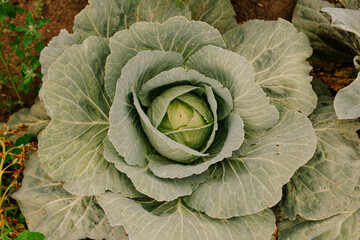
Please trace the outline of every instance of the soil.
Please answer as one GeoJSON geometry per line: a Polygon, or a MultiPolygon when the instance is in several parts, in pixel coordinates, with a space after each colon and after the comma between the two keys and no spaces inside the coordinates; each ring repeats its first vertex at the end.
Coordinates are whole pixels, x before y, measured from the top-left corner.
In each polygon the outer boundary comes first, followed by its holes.
{"type": "Polygon", "coordinates": [[[292,13],[297,1],[295,0],[231,0],[233,6],[236,13],[236,18],[239,23],[243,23],[247,21],[252,19],[273,20],[277,20],[278,18],[282,18],[290,21],[292,17],[292,13]]]}
{"type": "MultiPolygon", "coordinates": [[[[58,35],[61,29],[67,29],[70,33],[72,30],[74,17],[87,5],[88,0],[63,0],[59,1],[49,0],[43,0],[43,10],[40,18],[50,18],[51,22],[47,23],[39,30],[44,37],[43,43],[47,44],[54,36],[58,35]]],[[[292,13],[297,0],[231,0],[236,13],[236,20],[241,24],[252,19],[275,20],[282,18],[290,21],[292,17],[292,13]]],[[[343,66],[333,63],[314,63],[314,68],[311,74],[315,77],[319,78],[329,85],[334,92],[349,84],[356,76],[353,71],[351,66],[343,66]],[[336,80],[336,84],[332,83],[336,80]],[[340,84],[337,84],[339,79],[340,84]]],[[[34,0],[13,0],[14,5],[23,8],[28,11],[35,12],[34,0]]],[[[16,99],[16,96],[11,89],[0,85],[0,105],[6,102],[6,96],[16,99]]],[[[21,108],[19,104],[8,112],[7,107],[0,107],[0,122],[6,122],[9,116],[21,108]]],[[[25,102],[25,107],[30,107],[34,102],[37,95],[36,91],[29,94],[21,96],[25,102]]],[[[23,24],[25,20],[25,13],[18,18],[16,23],[23,24]]],[[[40,86],[41,80],[36,78],[35,85],[40,86]]],[[[12,38],[9,38],[9,44],[12,38]]]]}

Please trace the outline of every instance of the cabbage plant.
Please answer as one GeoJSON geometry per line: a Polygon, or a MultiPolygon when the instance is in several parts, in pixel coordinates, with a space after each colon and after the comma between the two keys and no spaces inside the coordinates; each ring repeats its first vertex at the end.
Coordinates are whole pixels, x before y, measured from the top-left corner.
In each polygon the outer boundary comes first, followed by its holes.
{"type": "MultiPolygon", "coordinates": [[[[310,66],[306,61],[312,51],[305,35],[296,31],[292,24],[283,20],[269,22],[254,20],[237,27],[230,1],[212,0],[208,5],[202,1],[184,1],[181,7],[175,6],[175,1],[129,0],[93,0],[75,19],[73,35],[63,30],[40,55],[44,77],[40,95],[51,121],[39,137],[39,152],[32,154],[28,161],[22,189],[14,194],[31,230],[41,232],[49,239],[175,239],[270,239],[275,229],[275,216],[271,209],[283,198],[283,186],[309,161],[322,163],[329,147],[317,144],[319,138],[312,123],[308,117],[316,107],[317,97],[311,86],[310,66]]],[[[359,177],[356,169],[350,167],[355,162],[352,154],[344,165],[350,179],[344,191],[350,198],[359,177]]],[[[291,213],[296,214],[296,200],[288,204],[291,213]]],[[[330,186],[337,191],[344,185],[330,186]]],[[[340,146],[347,146],[340,136],[340,146]]]]}

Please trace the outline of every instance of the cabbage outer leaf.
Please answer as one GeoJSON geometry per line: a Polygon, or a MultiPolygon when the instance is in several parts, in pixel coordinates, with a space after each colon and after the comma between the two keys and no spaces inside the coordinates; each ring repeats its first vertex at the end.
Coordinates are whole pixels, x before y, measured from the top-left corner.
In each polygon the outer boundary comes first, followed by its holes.
{"type": "Polygon", "coordinates": [[[218,81],[231,92],[233,100],[233,112],[241,116],[244,122],[245,129],[249,129],[258,130],[268,128],[274,125],[278,119],[278,112],[276,108],[269,104],[269,100],[265,95],[261,88],[254,83],[254,71],[251,65],[247,63],[246,59],[233,52],[209,45],[204,47],[190,57],[187,66],[189,69],[193,69],[208,77],[218,81]]]}
{"type": "Polygon", "coordinates": [[[279,122],[268,131],[264,131],[259,140],[244,156],[229,158],[221,162],[216,164],[210,176],[210,180],[203,184],[190,196],[186,199],[186,203],[191,207],[199,211],[204,212],[210,217],[219,218],[230,218],[236,216],[241,216],[255,213],[273,206],[281,199],[282,193],[282,186],[287,183],[296,170],[310,159],[314,154],[316,143],[316,137],[310,122],[307,117],[293,110],[286,110],[285,108],[281,110],[279,122]]]}
{"type": "Polygon", "coordinates": [[[123,225],[128,233],[131,239],[136,240],[144,240],[142,239],[153,240],[163,239],[172,240],[179,239],[186,240],[194,239],[201,240],[233,240],[241,238],[248,239],[270,239],[275,227],[274,223],[276,219],[270,209],[259,213],[247,216],[221,220],[211,218],[199,212],[193,210],[189,208],[179,199],[172,202],[165,202],[155,209],[150,212],[144,209],[140,202],[128,199],[119,194],[111,193],[107,193],[96,197],[105,211],[112,226],[123,225]]]}
{"type": "Polygon", "coordinates": [[[360,73],[359,73],[356,79],[348,86],[340,90],[335,97],[334,104],[335,111],[337,116],[341,119],[354,119],[360,117],[360,73]]]}
{"type": "Polygon", "coordinates": [[[86,37],[93,36],[97,36],[106,38],[110,38],[112,35],[120,30],[126,29],[135,23],[142,21],[149,22],[163,22],[169,17],[181,15],[190,18],[190,13],[186,7],[178,8],[172,0],[160,0],[162,1],[153,0],[90,0],[90,5],[86,7],[83,11],[75,17],[74,32],[78,32],[86,37]]]}
{"type": "Polygon", "coordinates": [[[119,226],[112,229],[102,209],[98,204],[94,196],[89,197],[85,196],[76,196],[69,193],[64,190],[61,183],[53,181],[44,171],[39,160],[36,152],[31,152],[25,166],[24,177],[20,190],[16,191],[12,196],[18,203],[22,212],[26,218],[28,227],[31,231],[43,233],[48,240],[69,239],[80,239],[88,237],[95,239],[109,239],[108,237],[113,231],[117,233],[119,238],[125,237],[123,227],[119,226]]]}
{"type": "Polygon", "coordinates": [[[24,124],[27,128],[27,129],[26,133],[30,133],[34,137],[38,136],[40,132],[44,130],[49,123],[50,119],[45,110],[43,102],[38,100],[35,103],[30,109],[28,108],[23,108],[14,114],[10,116],[9,121],[8,119],[7,125],[12,128],[21,124],[24,124]]]}
{"type": "Polygon", "coordinates": [[[331,16],[332,20],[332,25],[337,28],[354,33],[355,34],[359,37],[360,37],[360,10],[345,9],[339,8],[333,8],[327,7],[322,9],[322,11],[327,13],[331,16]]]}
{"type": "Polygon", "coordinates": [[[67,30],[62,29],[59,35],[53,38],[49,43],[47,47],[42,50],[40,55],[41,71],[45,78],[43,78],[43,82],[46,81],[46,76],[48,72],[48,70],[51,65],[59,56],[63,54],[65,50],[71,47],[72,45],[77,44],[81,44],[85,38],[79,34],[78,33],[70,34],[66,31],[67,30]]]}
{"type": "Polygon", "coordinates": [[[179,179],[170,179],[160,178],[154,175],[148,167],[131,166],[127,164],[124,160],[124,158],[120,156],[109,140],[105,141],[105,147],[104,155],[106,159],[110,162],[115,164],[116,168],[120,171],[126,174],[131,180],[137,190],[145,195],[155,199],[158,201],[171,201],[181,196],[189,195],[197,188],[200,183],[205,182],[208,178],[208,172],[205,172],[200,175],[195,175],[190,177],[179,179]]]}
{"type": "Polygon", "coordinates": [[[313,53],[308,40],[304,33],[299,33],[292,24],[280,18],[277,22],[273,21],[252,20],[226,33],[224,37],[227,48],[245,57],[255,70],[255,81],[266,93],[274,103],[279,103],[289,109],[297,110],[308,116],[316,107],[316,96],[312,89],[310,82],[312,78],[308,75],[312,67],[305,60],[313,53]]]}
{"type": "Polygon", "coordinates": [[[213,26],[217,29],[223,34],[232,28],[238,26],[235,17],[235,12],[231,3],[229,0],[210,0],[206,1],[202,0],[184,0],[185,6],[186,4],[191,12],[191,17],[193,20],[206,22],[213,26]]]}
{"type": "Polygon", "coordinates": [[[351,197],[351,202],[349,206],[342,212],[332,217],[323,220],[317,221],[307,221],[303,219],[297,219],[293,221],[286,220],[279,223],[279,238],[288,240],[293,239],[306,239],[329,240],[327,239],[341,240],[345,239],[350,240],[356,240],[360,238],[360,227],[359,223],[360,215],[360,184],[358,184],[353,193],[351,197]]]}
{"type": "MultiPolygon", "coordinates": [[[[314,50],[314,57],[325,57],[326,60],[332,60],[350,62],[356,53],[356,51],[349,37],[348,33],[335,28],[330,23],[331,19],[326,13],[322,13],[321,9],[328,7],[333,7],[335,6],[327,1],[317,0],[298,0],[295,8],[293,14],[292,22],[298,30],[305,33],[309,38],[311,46],[314,50]]],[[[344,2],[357,2],[355,1],[343,0],[342,2],[346,7],[350,6],[344,2]]]]}
{"type": "Polygon", "coordinates": [[[224,42],[219,32],[214,28],[203,22],[190,21],[183,17],[174,17],[161,24],[145,22],[137,23],[132,25],[129,30],[120,31],[113,36],[110,41],[110,45],[111,53],[108,58],[106,66],[105,87],[107,93],[112,101],[115,95],[116,83],[121,75],[122,68],[127,62],[141,51],[148,50],[152,50],[171,51],[179,53],[183,56],[184,62],[192,54],[202,47],[210,44],[222,47],[224,47],[224,42]]]}
{"type": "MultiPolygon", "coordinates": [[[[356,186],[359,176],[360,156],[358,150],[343,136],[349,126],[344,125],[336,117],[332,103],[334,99],[324,91],[319,93],[319,99],[318,107],[310,117],[314,127],[318,142],[316,151],[314,157],[306,164],[296,171],[292,178],[285,188],[284,198],[280,203],[280,207],[285,216],[294,220],[297,214],[308,220],[321,220],[333,216],[342,212],[350,204],[350,196],[356,186]]],[[[360,124],[352,122],[359,130],[360,124]]],[[[322,83],[321,87],[326,88],[322,83]]]]}
{"type": "Polygon", "coordinates": [[[118,172],[116,168],[105,160],[102,154],[104,148],[103,141],[107,134],[109,126],[108,120],[109,102],[103,87],[103,78],[105,61],[109,52],[107,39],[95,37],[90,37],[81,45],[74,45],[70,48],[49,68],[48,79],[43,86],[43,100],[52,118],[50,123],[43,133],[39,141],[39,156],[44,167],[48,174],[57,181],[65,181],[64,188],[72,194],[85,195],[95,195],[110,190],[117,192],[126,190],[124,175],[118,172]]]}

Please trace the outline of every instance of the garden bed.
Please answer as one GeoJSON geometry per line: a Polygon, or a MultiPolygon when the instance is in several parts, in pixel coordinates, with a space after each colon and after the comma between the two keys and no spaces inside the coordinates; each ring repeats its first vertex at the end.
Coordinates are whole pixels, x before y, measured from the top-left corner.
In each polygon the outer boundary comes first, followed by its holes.
{"type": "MultiPolygon", "coordinates": [[[[10,115],[24,108],[8,121],[11,126],[21,125],[12,130],[0,128],[0,133],[17,135],[19,131],[28,130],[34,137],[26,135],[15,142],[15,138],[0,138],[3,150],[18,145],[14,152],[2,153],[2,164],[13,163],[4,182],[15,181],[12,190],[19,188],[23,165],[29,155],[22,188],[11,196],[18,201],[30,227],[45,234],[73,234],[79,238],[99,238],[130,235],[142,240],[147,229],[139,230],[133,219],[112,214],[114,201],[118,212],[130,215],[147,222],[162,221],[164,226],[178,223],[168,216],[170,211],[183,217],[189,226],[198,220],[202,237],[224,232],[225,239],[231,239],[237,234],[229,228],[231,224],[247,225],[246,233],[252,232],[254,222],[264,228],[257,236],[273,235],[278,238],[277,226],[283,230],[283,235],[302,236],[304,225],[321,224],[323,219],[333,221],[338,217],[357,216],[354,194],[358,194],[358,176],[355,171],[359,152],[359,119],[355,116],[342,121],[333,108],[333,97],[356,78],[357,72],[350,60],[344,63],[316,54],[311,58],[312,49],[305,34],[296,31],[303,26],[290,23],[297,0],[230,0],[236,14],[236,19],[213,21],[211,17],[218,16],[216,11],[202,15],[202,3],[184,8],[177,0],[168,20],[160,19],[161,24],[147,23],[149,15],[151,19],[163,16],[161,10],[167,3],[137,9],[138,13],[143,10],[145,22],[130,8],[125,10],[118,5],[114,11],[104,11],[110,18],[103,18],[99,6],[94,4],[81,13],[76,21],[73,36],[64,32],[43,52],[42,58],[45,77],[42,99],[54,120],[49,119],[41,102],[36,100],[41,84],[40,68],[38,68],[29,93],[15,93],[10,85],[0,85],[0,122],[7,122],[10,115]],[[72,218],[91,222],[86,229],[51,230],[49,216],[62,219],[61,212],[67,209],[59,205],[44,210],[47,206],[37,206],[45,214],[37,219],[26,205],[39,204],[26,192],[36,186],[30,193],[49,203],[64,198],[64,204],[71,207],[64,220],[71,224],[72,218]],[[135,27],[129,28],[125,13],[125,22],[112,26],[112,14],[126,11],[137,19],[127,19],[135,27]],[[191,22],[183,16],[196,18],[200,12],[201,22],[191,22]],[[41,135],[39,151],[35,137],[47,126],[41,135]],[[193,37],[188,29],[198,32],[201,38],[193,37]],[[168,51],[166,41],[169,37],[173,39],[168,51]],[[163,104],[156,96],[161,96],[169,101],[163,104]],[[204,230],[209,225],[213,227],[214,233],[204,230]],[[165,106],[167,110],[162,113],[155,112],[165,106]],[[200,134],[189,137],[193,130],[200,134]],[[15,104],[21,96],[23,104],[15,104]],[[249,20],[279,20],[270,22],[249,20]],[[178,74],[182,80],[171,78],[178,74]],[[74,206],[82,210],[72,212],[74,206]],[[225,219],[220,227],[218,219],[225,219]],[[310,211],[303,203],[311,205],[310,211]],[[293,226],[294,221],[302,223],[293,226]]],[[[46,45],[64,28],[71,34],[75,17],[87,4],[87,0],[53,2],[49,0],[36,0],[37,6],[31,1],[11,1],[15,6],[26,10],[14,21],[16,25],[30,24],[28,12],[38,12],[34,22],[47,18],[51,20],[38,30],[43,37],[42,42],[46,45]]],[[[8,221],[13,223],[21,219],[14,236],[26,228],[24,217],[16,210],[8,221]]],[[[1,50],[8,55],[15,38],[5,33],[5,45],[1,50]]],[[[225,13],[232,14],[231,4],[224,1],[225,13]]],[[[19,65],[20,59],[13,56],[11,66],[19,65]]],[[[11,199],[9,211],[17,209],[15,201],[11,199]]],[[[158,231],[158,236],[170,234],[166,231],[158,231]]]]}

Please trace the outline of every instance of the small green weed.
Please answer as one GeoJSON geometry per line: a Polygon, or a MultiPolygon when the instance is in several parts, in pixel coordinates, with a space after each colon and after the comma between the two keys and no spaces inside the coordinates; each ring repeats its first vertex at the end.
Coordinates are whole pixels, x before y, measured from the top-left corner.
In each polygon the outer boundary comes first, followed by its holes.
{"type": "Polygon", "coordinates": [[[44,47],[44,45],[41,41],[43,38],[38,29],[51,20],[47,19],[42,19],[36,20],[42,10],[43,5],[41,0],[35,0],[36,11],[35,12],[35,19],[30,12],[26,12],[25,25],[15,26],[15,20],[18,13],[25,13],[24,9],[12,5],[11,1],[7,0],[0,0],[0,85],[4,85],[13,89],[17,97],[17,101],[8,101],[4,104],[1,105],[11,111],[12,105],[24,105],[20,93],[21,92],[26,94],[31,90],[38,90],[33,88],[32,84],[35,77],[42,77],[42,75],[36,71],[40,65],[39,58],[39,54],[44,47]],[[11,37],[10,50],[9,47],[9,43],[4,43],[5,36],[11,37]],[[17,61],[17,65],[13,63],[17,61]],[[17,56],[18,60],[15,59],[17,56]]]}
{"type": "Polygon", "coordinates": [[[184,0],[175,0],[175,5],[180,8],[182,7],[183,3],[184,0]]]}

